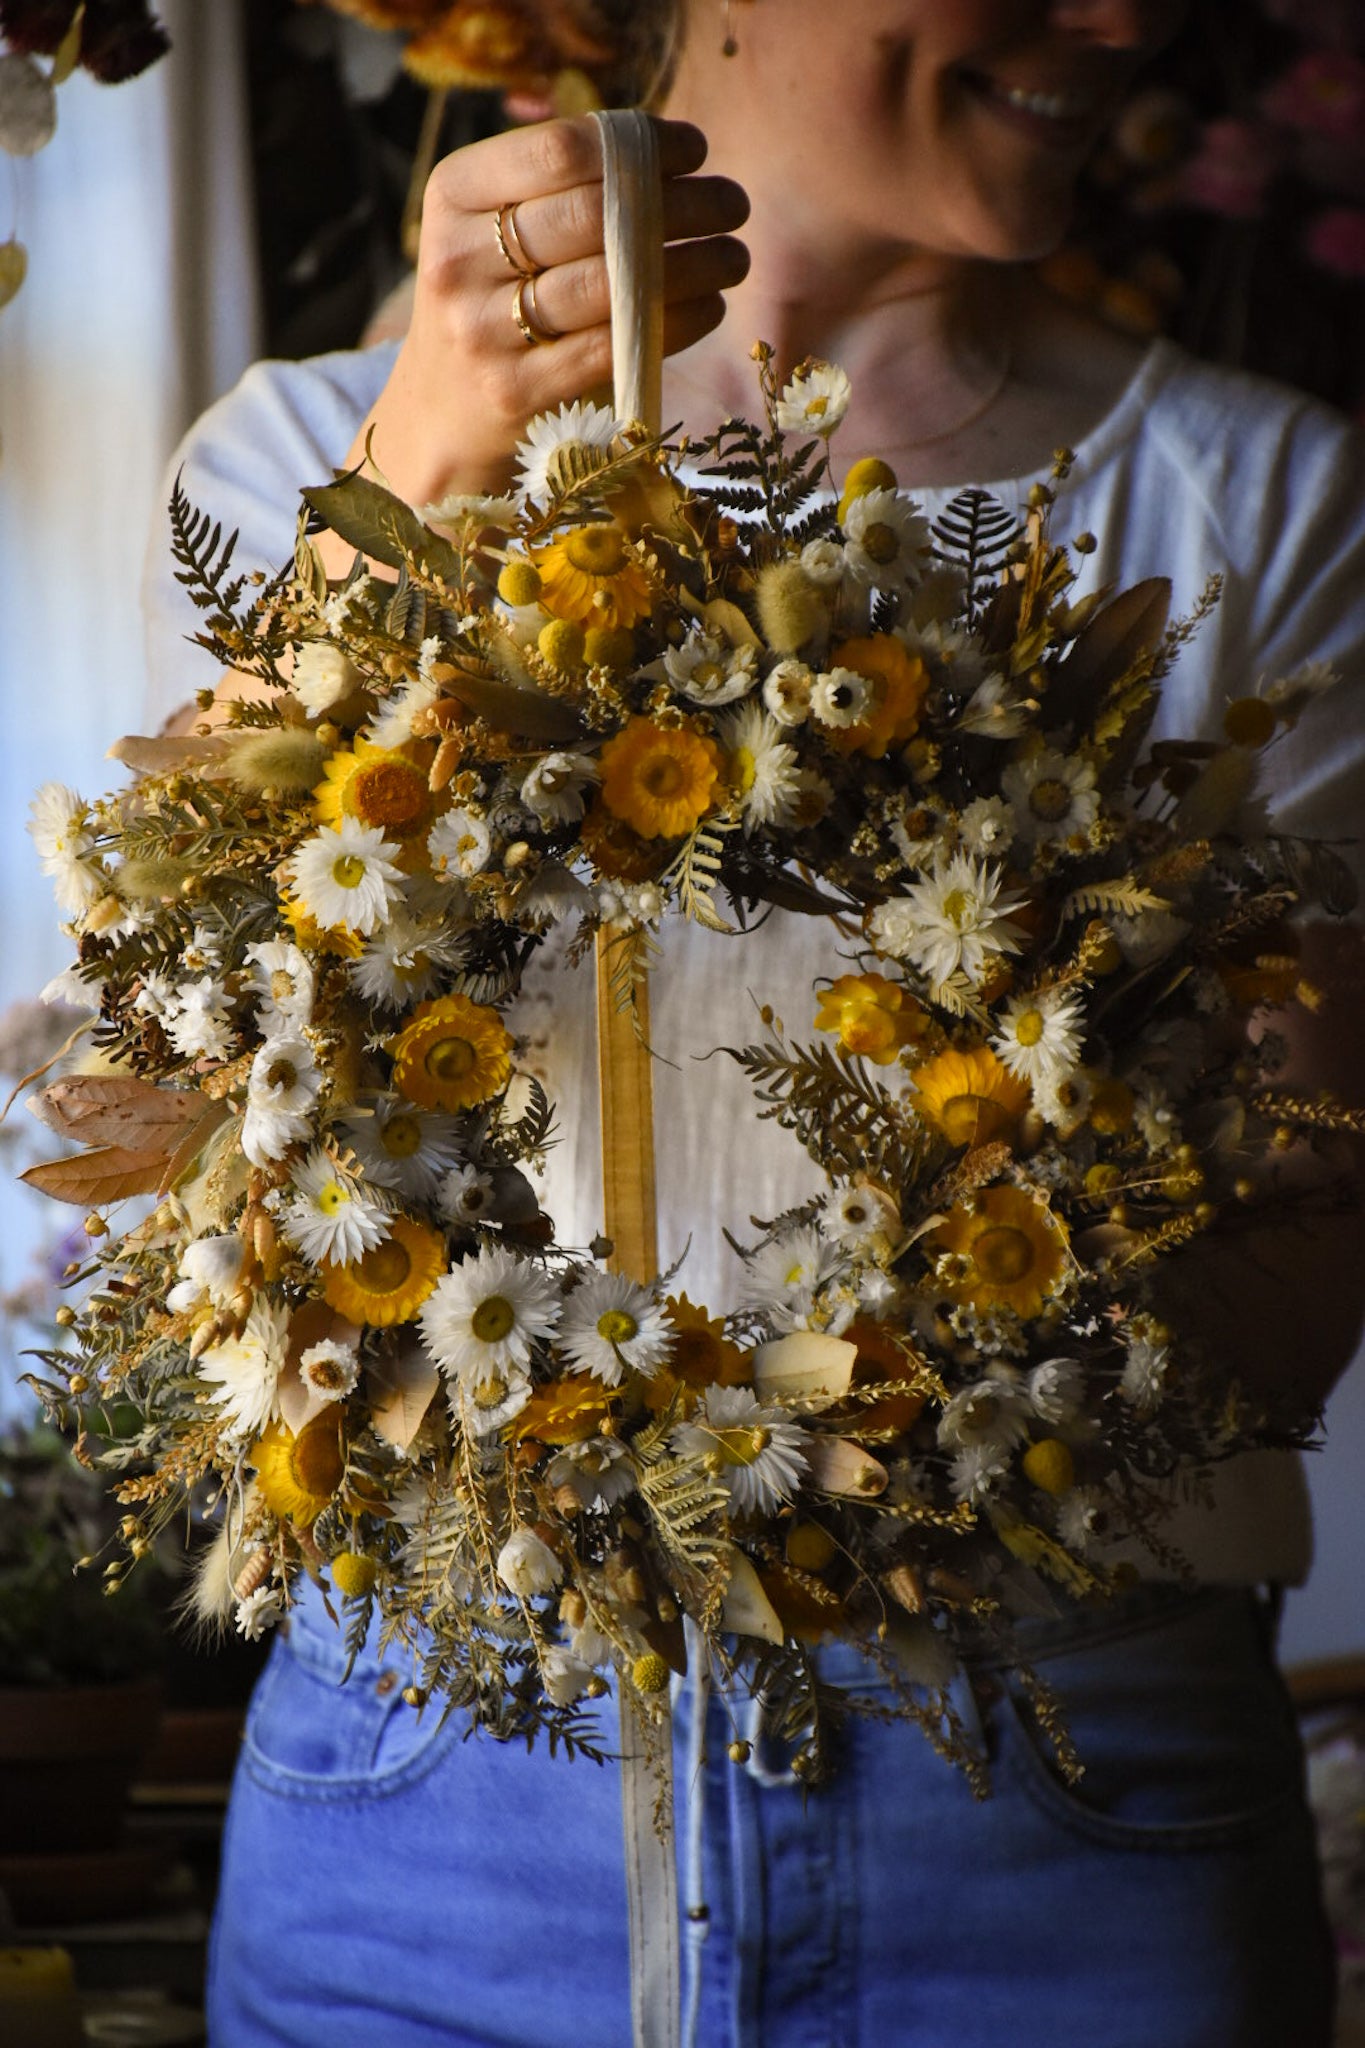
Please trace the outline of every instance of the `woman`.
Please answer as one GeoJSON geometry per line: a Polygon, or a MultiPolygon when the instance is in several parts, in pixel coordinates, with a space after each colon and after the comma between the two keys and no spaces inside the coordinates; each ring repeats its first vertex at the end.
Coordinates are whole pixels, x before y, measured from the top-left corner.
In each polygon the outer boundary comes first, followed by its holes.
{"type": "MultiPolygon", "coordinates": [[[[1162,721],[1174,733],[1216,730],[1224,698],[1316,658],[1349,671],[1332,721],[1307,717],[1274,758],[1281,817],[1323,836],[1344,835],[1362,788],[1362,472],[1343,425],[1304,400],[1118,339],[1045,297],[1025,267],[1063,234],[1079,168],[1138,66],[1179,24],[1172,0],[851,0],[754,0],[738,8],[735,55],[714,0],[690,0],[661,135],[668,237],[665,416],[699,433],[754,404],[750,343],[761,335],[787,371],[809,353],[840,360],[854,381],[842,459],[875,451],[933,511],[968,480],[1017,503],[1062,443],[1077,451],[1058,532],[1100,535],[1092,581],[1170,573],[1186,610],[1211,570],[1227,574],[1225,602],[1173,675],[1162,721]]],[[[1030,1647],[1064,1699],[1088,1775],[1074,1793],[1054,1779],[999,1673],[977,1670],[958,1692],[993,1761],[996,1796],[980,1808],[913,1729],[857,1720],[840,1778],[808,1803],[760,1731],[747,1766],[728,1763],[725,1709],[712,1708],[704,1766],[682,1776],[698,2039],[707,2044],[1032,2044],[1056,2038],[1120,2048],[1325,2044],[1331,1977],[1290,1715],[1273,1668],[1259,1588],[1303,1573],[1308,1538],[1295,1468],[1267,1458],[1231,1467],[1216,1508],[1180,1528],[1201,1589],[1154,1586],[1098,1614],[1037,1623],[1030,1647]]],[[[227,1833],[209,2006],[222,2048],[274,2043],[578,2044],[629,2040],[624,1900],[616,1776],[462,1740],[401,1707],[404,1673],[369,1652],[344,1690],[337,1632],[306,1602],[276,1653],[256,1701],[227,1833]]],[[[185,455],[190,495],[243,535],[240,560],[285,558],[298,488],[370,448],[393,488],[414,502],[506,488],[524,420],[603,381],[610,367],[596,138],[587,123],[553,122],[481,143],[438,166],[427,192],[413,320],[398,348],[258,370],[195,431],[185,455]]],[[[718,1222],[779,1213],[793,1154],[771,1126],[756,1127],[742,1082],[687,1060],[746,1031],[750,986],[802,1015],[829,939],[806,921],[771,922],[736,959],[706,933],[672,934],[658,975],[660,1239],[670,1255],[693,1238],[686,1283],[709,1301],[734,1298],[718,1222]]],[[[526,1029],[559,1098],[564,1129],[546,1197],[567,1242],[585,1242],[600,1222],[589,988],[546,962],[528,984],[526,1029]]],[[[1249,1370],[1282,1371],[1283,1288],[1247,1313],[1242,1272],[1218,1306],[1249,1370]]],[[[1308,1372],[1324,1387],[1351,1353],[1359,1302],[1325,1286],[1308,1372]]],[[[183,628],[165,571],[152,584],[153,662],[183,628]]],[[[1341,1274],[1346,1246],[1323,1236],[1296,1268],[1341,1274]]],[[[1329,1081],[1337,1055],[1328,1037],[1302,1052],[1303,1073],[1329,1081]]],[[[854,1675],[856,1658],[830,1652],[833,1675],[854,1675]]]]}

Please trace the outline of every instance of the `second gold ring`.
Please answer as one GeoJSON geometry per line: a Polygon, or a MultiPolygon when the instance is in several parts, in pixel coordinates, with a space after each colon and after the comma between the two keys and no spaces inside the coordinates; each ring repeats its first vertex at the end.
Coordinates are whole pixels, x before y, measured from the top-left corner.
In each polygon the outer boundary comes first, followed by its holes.
{"type": "Polygon", "coordinates": [[[516,284],[513,296],[512,317],[523,339],[528,346],[544,345],[561,338],[560,331],[549,328],[539,314],[536,299],[537,277],[524,275],[516,284]]]}

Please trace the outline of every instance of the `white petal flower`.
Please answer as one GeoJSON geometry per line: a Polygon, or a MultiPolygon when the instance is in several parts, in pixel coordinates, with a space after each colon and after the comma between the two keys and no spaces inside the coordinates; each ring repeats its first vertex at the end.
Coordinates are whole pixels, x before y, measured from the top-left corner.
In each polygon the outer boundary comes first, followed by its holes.
{"type": "Polygon", "coordinates": [[[464,536],[486,529],[510,530],[519,518],[521,509],[514,498],[486,494],[448,493],[440,499],[415,508],[426,524],[447,529],[464,536]]]}
{"type": "Polygon", "coordinates": [[[310,1134],[313,1111],[320,1091],[322,1078],[316,1067],[310,1046],[302,1037],[287,1035],[267,1040],[255,1056],[250,1073],[242,1137],[243,1151],[252,1163],[260,1166],[284,1156],[291,1146],[310,1134]]]}
{"type": "Polygon", "coordinates": [[[199,1377],[215,1390],[210,1397],[218,1407],[227,1432],[236,1440],[255,1439],[278,1414],[278,1384],[285,1357],[288,1323],[285,1311],[258,1295],[241,1334],[203,1351],[195,1367],[199,1377]]]}
{"type": "Polygon", "coordinates": [[[222,942],[221,935],[196,922],[189,939],[182,948],[178,956],[179,964],[184,971],[197,976],[211,975],[222,963],[222,942]]]}
{"type": "Polygon", "coordinates": [[[956,1501],[979,1505],[993,1492],[999,1489],[1009,1476],[1009,1458],[990,1443],[970,1444],[957,1452],[953,1459],[950,1474],[950,1487],[956,1501]]]}
{"type": "Polygon", "coordinates": [[[544,756],[524,778],[520,792],[521,801],[542,820],[552,822],[574,822],[582,818],[586,805],[584,792],[598,778],[597,764],[588,756],[573,752],[555,751],[544,756]]]}
{"type": "Polygon", "coordinates": [[[894,489],[880,488],[863,493],[854,500],[843,522],[846,542],[845,553],[849,571],[859,582],[885,590],[908,590],[917,583],[932,550],[932,536],[927,521],[920,515],[916,503],[894,489]]]}
{"type": "Polygon", "coordinates": [[[282,1219],[286,1234],[310,1263],[350,1264],[383,1242],[391,1234],[387,1214],[363,1195],[354,1177],[343,1171],[325,1150],[316,1145],[292,1175],[293,1197],[284,1208],[282,1219]]]}
{"type": "Polygon", "coordinates": [[[595,903],[591,889],[560,862],[545,861],[530,880],[518,890],[515,909],[516,922],[524,928],[540,929],[558,924],[571,915],[586,916],[592,913],[595,903]]]}
{"type": "Polygon", "coordinates": [[[1073,993],[1049,989],[1011,996],[1000,1013],[1000,1026],[990,1042],[1005,1066],[1016,1077],[1052,1090],[1079,1066],[1085,1013],[1083,1001],[1073,993]]]}
{"type": "Polygon", "coordinates": [[[750,646],[733,648],[721,637],[693,627],[680,647],[667,650],[663,658],[664,671],[676,689],[692,701],[712,707],[728,704],[749,693],[757,683],[756,650],[750,646]]]}
{"type": "Polygon", "coordinates": [[[986,1447],[1004,1455],[1028,1436],[1029,1407],[1024,1389],[1015,1381],[999,1377],[983,1378],[955,1394],[945,1406],[939,1420],[937,1434],[940,1446],[958,1450],[972,1445],[986,1447]]]}
{"type": "Polygon", "coordinates": [[[344,650],[326,641],[308,641],[298,647],[289,686],[295,699],[313,716],[320,716],[354,693],[364,680],[344,650]]]}
{"type": "Polygon", "coordinates": [[[47,873],[54,872],[46,863],[69,856],[87,854],[93,845],[88,805],[76,791],[54,780],[43,783],[30,801],[28,830],[47,873]]]}
{"type": "Polygon", "coordinates": [[[434,870],[439,875],[451,875],[466,879],[481,873],[490,860],[492,845],[491,833],[485,818],[465,809],[455,809],[437,819],[428,836],[427,846],[434,870]]]}
{"type": "Polygon", "coordinates": [[[416,677],[406,681],[381,700],[373,717],[364,728],[363,735],[373,745],[388,750],[397,749],[414,737],[414,723],[418,714],[431,709],[440,696],[440,684],[421,673],[416,677]]]}
{"type": "Polygon", "coordinates": [[[174,993],[173,1006],[164,1013],[163,1022],[167,1036],[176,1050],[184,1057],[224,1058],[232,1048],[233,1036],[226,989],[210,975],[204,975],[197,982],[178,985],[174,993]]]}
{"type": "Polygon", "coordinates": [[[627,1367],[648,1377],[667,1359],[673,1344],[674,1328],[651,1292],[622,1275],[593,1272],[567,1297],[558,1338],[558,1348],[579,1368],[584,1369],[609,1386],[619,1383],[627,1367]]]}
{"type": "Polygon", "coordinates": [[[1078,756],[1069,756],[1041,747],[1006,766],[1001,777],[1001,791],[1013,810],[1018,836],[1029,844],[1066,841],[1074,837],[1086,837],[1098,814],[1099,802],[1094,765],[1078,756]]]}
{"type": "Polygon", "coordinates": [[[311,1022],[315,987],[314,970],[306,955],[296,944],[284,939],[251,945],[245,952],[253,970],[253,983],[262,996],[256,1011],[258,1026],[264,1036],[299,1032],[311,1022]]]}
{"type": "Polygon", "coordinates": [[[551,1647],[542,1652],[540,1662],[540,1675],[546,1697],[554,1704],[561,1707],[569,1706],[582,1696],[595,1675],[592,1666],[564,1649],[551,1647]]]}
{"type": "Polygon", "coordinates": [[[816,1290],[839,1270],[839,1256],[813,1226],[803,1226],[779,1236],[748,1259],[742,1289],[744,1304],[762,1309],[780,1329],[803,1327],[813,1308],[816,1290]]]}
{"type": "Polygon", "coordinates": [[[1153,1414],[1164,1399],[1171,1362],[1169,1345],[1164,1339],[1151,1334],[1140,1334],[1133,1337],[1128,1346],[1120,1386],[1121,1397],[1142,1415],[1153,1414]]]}
{"type": "Polygon", "coordinates": [[[476,1378],[452,1381],[448,1387],[448,1400],[452,1414],[468,1435],[477,1438],[493,1435],[519,1414],[532,1396],[532,1383],[525,1369],[518,1366],[499,1367],[489,1366],[476,1378]]]}
{"type": "Polygon", "coordinates": [[[627,1449],[619,1440],[598,1437],[568,1446],[553,1457],[546,1468],[546,1480],[552,1488],[569,1486],[584,1508],[608,1507],[626,1498],[635,1486],[634,1469],[627,1449]]]}
{"type": "Polygon", "coordinates": [[[357,1344],[334,1339],[325,1339],[305,1349],[299,1359],[300,1376],[315,1397],[326,1403],[341,1401],[355,1388],[359,1374],[359,1357],[357,1344]]]}
{"type": "Polygon", "coordinates": [[[350,976],[361,996],[369,1003],[385,1009],[405,1009],[438,992],[446,975],[460,963],[462,935],[442,922],[418,918],[401,909],[366,944],[359,958],[350,963],[350,976]]]}
{"type": "Polygon", "coordinates": [[[236,1631],[248,1642],[255,1642],[282,1619],[285,1610],[281,1594],[277,1588],[268,1585],[257,1588],[236,1604],[234,1619],[236,1631]]]}
{"type": "Polygon", "coordinates": [[[1069,1550],[1084,1555],[1111,1540],[1115,1534],[1114,1501],[1104,1489],[1093,1486],[1077,1486],[1072,1488],[1056,1503],[1056,1523],[1059,1539],[1069,1550]]]}
{"type": "Polygon", "coordinates": [[[376,1101],[372,1116],[348,1118],[338,1128],[362,1167],[364,1178],[375,1185],[396,1189],[414,1201],[430,1199],[444,1175],[457,1165],[461,1155],[459,1119],[447,1113],[422,1109],[392,1095],[376,1101]]]}
{"type": "Polygon", "coordinates": [[[888,1247],[900,1232],[901,1224],[899,1210],[890,1196],[867,1181],[860,1181],[835,1187],[825,1199],[819,1222],[820,1231],[833,1243],[848,1252],[865,1251],[880,1244],[888,1247]]]}
{"type": "Polygon", "coordinates": [[[494,1199],[494,1184],[491,1175],[470,1163],[456,1166],[446,1174],[440,1186],[437,1205],[441,1216],[464,1228],[489,1218],[494,1199]]]}
{"type": "Polygon", "coordinates": [[[837,665],[833,670],[817,675],[811,691],[811,711],[818,722],[836,729],[845,729],[860,723],[868,714],[873,698],[873,685],[868,679],[855,671],[837,665]]]}
{"type": "Polygon", "coordinates": [[[958,820],[959,839],[964,850],[978,856],[1006,853],[1015,836],[1016,829],[1014,815],[1010,807],[998,797],[982,797],[974,800],[963,809],[958,820]]]}
{"type": "Polygon", "coordinates": [[[221,1308],[229,1304],[240,1280],[245,1258],[245,1246],[237,1233],[201,1237],[185,1247],[178,1264],[179,1282],[167,1298],[167,1305],[175,1314],[196,1307],[207,1298],[221,1308]]]}
{"type": "Polygon", "coordinates": [[[1074,1421],[1084,1402],[1085,1376],[1080,1363],[1072,1358],[1058,1357],[1044,1361],[1030,1371],[1026,1381],[1027,1395],[1036,1415],[1049,1426],[1056,1427],[1074,1421]]]}
{"type": "Polygon", "coordinates": [[[750,1388],[710,1385],[693,1420],[676,1428],[670,1441],[679,1454],[710,1458],[729,1493],[734,1512],[767,1515],[795,1496],[809,1468],[805,1448],[809,1433],[790,1420],[783,1409],[763,1406],[750,1388]]]}
{"type": "Polygon", "coordinates": [[[781,660],[770,672],[763,683],[762,697],[765,707],[779,726],[794,728],[806,723],[810,716],[814,674],[806,664],[794,659],[781,660]]]}
{"type": "Polygon", "coordinates": [[[844,550],[839,543],[828,537],[822,537],[807,542],[801,552],[799,559],[801,568],[808,579],[819,587],[830,588],[843,581],[847,566],[844,550]]]}
{"type": "Polygon", "coordinates": [[[367,936],[387,920],[401,898],[403,877],[396,860],[401,848],[385,838],[381,827],[368,827],[348,815],[335,828],[325,827],[301,844],[289,865],[293,888],[304,913],[325,928],[343,927],[367,936]]]}
{"type": "Polygon", "coordinates": [[[739,794],[745,831],[766,826],[782,827],[792,822],[800,792],[797,750],[781,739],[778,724],[756,704],[748,703],[718,721],[718,736],[728,755],[728,781],[739,794]]]}
{"type": "Polygon", "coordinates": [[[496,1561],[497,1574],[507,1588],[519,1598],[526,1599],[549,1593],[562,1582],[563,1566],[553,1550],[530,1528],[522,1527],[515,1530],[503,1545],[496,1561]]]}
{"type": "Polygon", "coordinates": [[[959,971],[978,986],[998,956],[1018,953],[1023,935],[1008,915],[1023,899],[1004,890],[1002,869],[958,853],[945,865],[936,864],[933,874],[872,913],[867,925],[875,947],[891,957],[906,960],[937,986],[959,971]]]}
{"type": "Polygon", "coordinates": [[[957,729],[1000,740],[1015,738],[1027,729],[1030,716],[1029,707],[1009,679],[999,672],[990,672],[974,691],[957,722],[957,729]]]}
{"type": "Polygon", "coordinates": [[[783,390],[775,408],[776,425],[782,433],[808,434],[829,437],[845,417],[851,398],[851,385],[847,374],[837,365],[809,358],[799,366],[783,390]]]}
{"type": "Polygon", "coordinates": [[[610,453],[613,442],[624,432],[624,424],[607,408],[578,399],[553,412],[538,414],[528,424],[525,437],[515,449],[519,468],[516,484],[525,497],[543,507],[555,496],[562,495],[573,474],[576,450],[600,457],[610,453]]]}
{"type": "Polygon", "coordinates": [[[444,1373],[473,1388],[490,1373],[526,1368],[535,1344],[552,1334],[560,1316],[560,1292],[555,1279],[532,1261],[495,1246],[460,1264],[441,1278],[420,1312],[422,1339],[433,1360],[444,1373]]]}

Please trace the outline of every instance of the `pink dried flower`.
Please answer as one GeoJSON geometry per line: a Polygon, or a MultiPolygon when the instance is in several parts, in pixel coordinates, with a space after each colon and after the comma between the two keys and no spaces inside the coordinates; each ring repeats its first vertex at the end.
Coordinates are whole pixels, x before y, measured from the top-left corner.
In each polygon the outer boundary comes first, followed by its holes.
{"type": "Polygon", "coordinates": [[[1350,140],[1365,139],[1365,62],[1343,50],[1316,50],[1305,53],[1263,94],[1262,109],[1269,119],[1287,126],[1350,140]]]}
{"type": "Polygon", "coordinates": [[[1323,268],[1347,278],[1365,278],[1365,209],[1338,207],[1324,211],[1308,224],[1304,237],[1304,248],[1311,261],[1323,268]]]}
{"type": "Polygon", "coordinates": [[[1239,218],[1254,218],[1262,212],[1267,188],[1276,169],[1278,153],[1268,130],[1257,122],[1226,118],[1206,123],[1195,154],[1184,167],[1179,182],[1179,196],[1187,202],[1221,214],[1239,218]]]}

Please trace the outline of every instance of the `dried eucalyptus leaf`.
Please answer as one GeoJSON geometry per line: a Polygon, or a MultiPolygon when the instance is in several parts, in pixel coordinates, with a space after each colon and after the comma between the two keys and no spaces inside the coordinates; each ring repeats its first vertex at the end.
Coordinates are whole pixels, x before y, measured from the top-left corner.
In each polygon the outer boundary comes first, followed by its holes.
{"type": "Polygon", "coordinates": [[[556,743],[570,742],[582,736],[582,725],[576,713],[566,703],[538,691],[521,688],[460,668],[443,677],[443,688],[468,710],[494,728],[530,739],[556,743]]]}
{"type": "Polygon", "coordinates": [[[344,540],[368,557],[398,570],[412,563],[455,587],[461,581],[461,559],[453,545],[428,529],[408,505],[381,486],[357,474],[349,474],[332,485],[304,490],[305,502],[344,540]]]}
{"type": "Polygon", "coordinates": [[[13,237],[0,245],[0,307],[7,305],[16,297],[26,278],[28,263],[27,252],[23,244],[13,237]]]}
{"type": "Polygon", "coordinates": [[[1078,723],[1097,708],[1103,693],[1122,681],[1139,661],[1158,646],[1166,628],[1172,588],[1168,578],[1150,578],[1122,592],[1096,613],[1074,643],[1048,686],[1048,720],[1059,725],[1078,723]]]}
{"type": "Polygon", "coordinates": [[[51,140],[56,124],[56,94],[48,74],[28,55],[8,54],[0,57],[0,148],[13,155],[26,156],[37,153],[51,140]]]}

